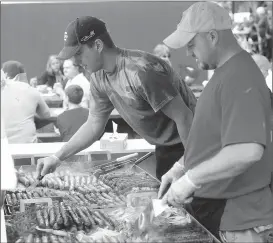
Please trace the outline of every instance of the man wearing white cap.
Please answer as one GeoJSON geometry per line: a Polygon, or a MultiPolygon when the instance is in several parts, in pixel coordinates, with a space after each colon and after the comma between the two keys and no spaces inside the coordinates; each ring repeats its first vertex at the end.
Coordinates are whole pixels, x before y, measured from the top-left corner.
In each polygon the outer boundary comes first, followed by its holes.
{"type": "Polygon", "coordinates": [[[176,206],[192,201],[185,205],[197,219],[224,242],[268,242],[273,232],[273,199],[270,184],[272,168],[272,150],[273,146],[270,136],[270,96],[261,72],[249,54],[239,46],[231,30],[232,24],[228,12],[218,5],[212,2],[197,2],[184,12],[176,31],[163,41],[168,46],[176,49],[186,46],[188,55],[195,57],[200,68],[207,70],[215,69],[214,74],[202,93],[196,107],[195,114],[185,150],[184,158],[177,163],[163,176],[159,196],[160,196],[168,184],[172,183],[163,200],[169,204],[176,206]]]}

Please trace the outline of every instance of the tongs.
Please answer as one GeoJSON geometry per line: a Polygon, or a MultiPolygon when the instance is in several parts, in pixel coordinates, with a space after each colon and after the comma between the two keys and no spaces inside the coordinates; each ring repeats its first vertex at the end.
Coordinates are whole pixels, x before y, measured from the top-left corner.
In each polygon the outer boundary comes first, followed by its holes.
{"type": "Polygon", "coordinates": [[[38,183],[39,185],[40,183],[44,177],[45,176],[40,175],[30,186],[26,188],[27,193],[28,192],[32,190],[37,187],[38,183]]]}
{"type": "Polygon", "coordinates": [[[93,173],[96,177],[100,174],[105,172],[109,172],[113,170],[121,167],[126,164],[131,163],[133,162],[132,158],[138,156],[138,153],[132,153],[134,154],[125,155],[127,156],[120,157],[113,161],[106,163],[102,165],[98,166],[98,170],[97,168],[93,173]]]}

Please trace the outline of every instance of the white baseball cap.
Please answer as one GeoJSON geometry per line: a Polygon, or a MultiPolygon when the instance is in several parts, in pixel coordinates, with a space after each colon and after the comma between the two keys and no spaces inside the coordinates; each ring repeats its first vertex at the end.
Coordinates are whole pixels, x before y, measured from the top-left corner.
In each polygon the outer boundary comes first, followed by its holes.
{"type": "Polygon", "coordinates": [[[197,2],[190,6],[187,10],[183,12],[182,18],[175,31],[163,41],[166,45],[172,48],[176,49],[180,48],[184,46],[198,33],[203,32],[207,32],[211,30],[224,30],[232,28],[232,21],[227,10],[220,6],[216,3],[203,1],[204,2],[197,2]]]}

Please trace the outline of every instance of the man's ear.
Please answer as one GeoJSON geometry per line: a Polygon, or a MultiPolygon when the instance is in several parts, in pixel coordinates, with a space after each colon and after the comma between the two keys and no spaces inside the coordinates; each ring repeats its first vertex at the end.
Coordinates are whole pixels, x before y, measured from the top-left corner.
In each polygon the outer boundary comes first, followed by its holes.
{"type": "Polygon", "coordinates": [[[102,52],[104,45],[103,41],[99,39],[96,39],[94,45],[97,51],[100,53],[102,52]]]}
{"type": "Polygon", "coordinates": [[[208,37],[213,45],[216,45],[217,41],[218,43],[219,37],[219,36],[216,30],[211,30],[210,32],[209,30],[208,37]]]}

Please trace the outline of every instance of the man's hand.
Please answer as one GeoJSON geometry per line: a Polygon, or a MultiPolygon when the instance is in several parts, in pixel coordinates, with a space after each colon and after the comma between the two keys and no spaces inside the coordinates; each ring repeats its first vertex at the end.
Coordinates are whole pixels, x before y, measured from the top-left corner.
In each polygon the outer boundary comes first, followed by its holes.
{"type": "Polygon", "coordinates": [[[170,188],[163,198],[163,203],[174,206],[180,206],[191,202],[194,191],[201,187],[196,186],[189,178],[187,174],[186,174],[172,184],[170,188]]]}
{"type": "Polygon", "coordinates": [[[179,179],[185,172],[184,173],[184,168],[180,163],[176,162],[173,166],[167,173],[162,176],[161,183],[158,194],[158,198],[161,198],[163,195],[163,193],[166,189],[168,185],[173,183],[179,179]]]}
{"type": "Polygon", "coordinates": [[[37,162],[37,166],[36,170],[37,174],[37,179],[41,174],[41,176],[45,176],[47,174],[54,172],[58,166],[59,166],[61,161],[55,156],[53,156],[55,155],[39,159],[37,162]]]}

